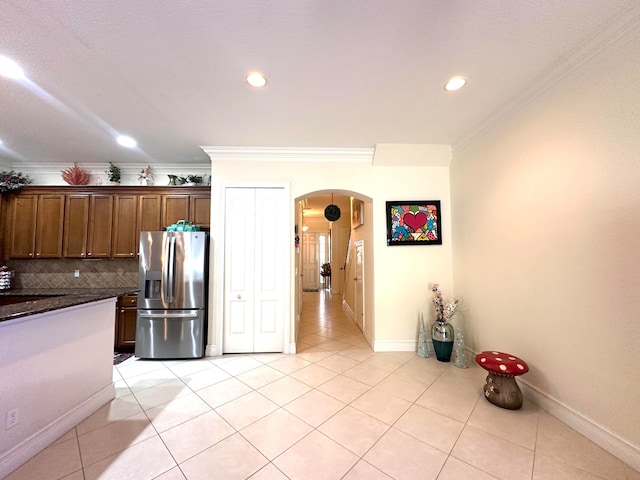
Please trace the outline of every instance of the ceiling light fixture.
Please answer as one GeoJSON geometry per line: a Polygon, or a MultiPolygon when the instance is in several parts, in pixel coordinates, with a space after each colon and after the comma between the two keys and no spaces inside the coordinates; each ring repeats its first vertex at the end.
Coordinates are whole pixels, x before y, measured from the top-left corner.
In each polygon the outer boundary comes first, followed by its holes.
{"type": "Polygon", "coordinates": [[[464,77],[458,76],[459,77],[454,77],[448,80],[444,87],[445,91],[455,91],[460,89],[465,85],[467,81],[464,77]]]}
{"type": "Polygon", "coordinates": [[[266,77],[262,74],[258,72],[253,72],[248,75],[247,74],[246,80],[248,84],[254,87],[259,88],[263,87],[266,85],[267,81],[266,77]]]}
{"type": "Polygon", "coordinates": [[[118,144],[127,148],[132,148],[136,147],[137,143],[134,139],[128,136],[124,135],[119,135],[121,136],[118,136],[116,140],[117,140],[118,144]]]}
{"type": "Polygon", "coordinates": [[[12,60],[4,56],[0,56],[0,75],[15,79],[19,79],[24,78],[24,73],[21,67],[16,63],[12,60]]]}

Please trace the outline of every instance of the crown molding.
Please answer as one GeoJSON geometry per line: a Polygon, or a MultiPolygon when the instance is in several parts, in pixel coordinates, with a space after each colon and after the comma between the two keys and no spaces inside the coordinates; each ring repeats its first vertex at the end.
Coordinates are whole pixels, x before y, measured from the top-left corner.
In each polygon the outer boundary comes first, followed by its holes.
{"type": "Polygon", "coordinates": [[[224,162],[229,161],[238,162],[242,161],[273,162],[339,162],[372,163],[375,148],[291,148],[258,147],[200,146],[213,162],[224,162]]]}
{"type": "Polygon", "coordinates": [[[629,8],[622,11],[607,24],[605,28],[582,42],[573,50],[563,57],[562,63],[551,67],[536,78],[526,88],[495,111],[486,117],[474,128],[453,142],[451,151],[454,155],[466,149],[482,137],[493,131],[537,100],[541,98],[556,85],[571,75],[588,62],[599,56],[624,40],[628,36],[637,30],[640,23],[640,3],[631,3],[629,8]]]}
{"type": "MultiPolygon", "coordinates": [[[[137,174],[150,164],[154,173],[178,172],[201,173],[199,172],[209,173],[211,169],[210,164],[195,163],[191,164],[180,163],[172,164],[165,163],[159,164],[146,162],[142,163],[137,163],[117,164],[120,168],[123,174],[137,174]]],[[[73,166],[73,163],[46,163],[26,162],[22,161],[18,163],[9,163],[6,169],[20,171],[26,174],[61,174],[61,172],[73,166]]],[[[79,163],[78,165],[89,173],[94,174],[104,174],[109,166],[108,162],[103,163],[79,163]]]]}

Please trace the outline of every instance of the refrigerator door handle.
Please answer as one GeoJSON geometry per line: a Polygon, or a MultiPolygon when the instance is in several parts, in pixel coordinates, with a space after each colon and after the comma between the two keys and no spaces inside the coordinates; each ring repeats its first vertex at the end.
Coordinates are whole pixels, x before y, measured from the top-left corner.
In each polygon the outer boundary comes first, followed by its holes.
{"type": "Polygon", "coordinates": [[[164,270],[164,290],[165,298],[167,303],[174,303],[175,287],[175,247],[176,241],[175,237],[169,237],[166,246],[166,262],[164,270]]]}
{"type": "Polygon", "coordinates": [[[150,318],[197,318],[199,314],[195,313],[150,313],[148,314],[138,311],[139,317],[150,318]]]}

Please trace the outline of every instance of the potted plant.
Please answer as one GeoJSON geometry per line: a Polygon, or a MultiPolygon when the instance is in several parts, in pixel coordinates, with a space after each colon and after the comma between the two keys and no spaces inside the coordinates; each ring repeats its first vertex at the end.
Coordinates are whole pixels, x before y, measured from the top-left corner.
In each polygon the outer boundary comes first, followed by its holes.
{"type": "Polygon", "coordinates": [[[109,162],[109,167],[106,173],[107,173],[109,181],[113,184],[119,184],[121,180],[121,168],[111,162],[109,162]]]}
{"type": "Polygon", "coordinates": [[[142,169],[138,175],[138,178],[141,185],[153,185],[155,181],[155,176],[152,172],[150,165],[149,164],[146,168],[142,169]]]}
{"type": "Polygon", "coordinates": [[[11,170],[13,171],[6,171],[0,172],[0,193],[14,192],[20,189],[25,185],[33,183],[33,180],[26,175],[23,175],[22,172],[18,172],[11,170]]]}
{"type": "Polygon", "coordinates": [[[449,362],[452,354],[455,332],[453,325],[449,322],[458,312],[460,304],[458,300],[454,299],[450,302],[445,304],[438,284],[434,284],[431,289],[433,293],[433,299],[432,299],[436,314],[436,320],[431,326],[431,335],[437,360],[444,362],[449,362]]]}
{"type": "Polygon", "coordinates": [[[186,183],[187,185],[191,185],[202,184],[204,181],[204,176],[202,175],[188,175],[186,178],[186,183]]]}

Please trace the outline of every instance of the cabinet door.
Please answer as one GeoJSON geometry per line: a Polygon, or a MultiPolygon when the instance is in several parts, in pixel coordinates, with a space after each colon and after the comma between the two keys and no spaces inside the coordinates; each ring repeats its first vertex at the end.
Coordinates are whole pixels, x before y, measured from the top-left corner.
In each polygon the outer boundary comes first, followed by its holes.
{"type": "Polygon", "coordinates": [[[162,229],[161,216],[161,210],[162,204],[160,195],[143,194],[138,196],[139,200],[138,211],[138,231],[159,231],[162,229]]]}
{"type": "Polygon", "coordinates": [[[111,250],[113,198],[111,195],[92,195],[90,204],[88,230],[88,237],[87,258],[105,258],[110,256],[111,250]]]}
{"type": "Polygon", "coordinates": [[[210,195],[190,195],[190,216],[189,220],[195,224],[204,227],[210,227],[210,212],[211,202],[210,195]]]}
{"type": "Polygon", "coordinates": [[[137,315],[137,309],[123,309],[119,315],[118,336],[117,345],[119,349],[125,349],[132,350],[135,346],[137,315]]]}
{"type": "Polygon", "coordinates": [[[87,253],[88,227],[90,196],[85,194],[83,195],[67,195],[65,203],[64,237],[63,244],[63,256],[66,258],[86,258],[87,253]]]}
{"type": "Polygon", "coordinates": [[[117,304],[115,349],[118,351],[132,351],[135,346],[135,341],[137,317],[137,298],[134,296],[125,296],[119,298],[117,304]]]}
{"type": "Polygon", "coordinates": [[[12,258],[34,258],[37,209],[37,195],[30,195],[24,194],[11,197],[10,229],[9,234],[8,256],[12,258]]]}
{"type": "Polygon", "coordinates": [[[136,255],[138,239],[138,231],[136,227],[137,221],[137,208],[138,200],[136,195],[117,195],[114,197],[113,220],[113,234],[111,250],[111,256],[114,258],[132,258],[136,255]]]}
{"type": "Polygon", "coordinates": [[[61,258],[62,254],[63,236],[64,214],[65,196],[60,194],[53,194],[51,195],[39,195],[38,200],[36,230],[36,246],[35,250],[37,258],[61,258]]]}
{"type": "Polygon", "coordinates": [[[182,195],[175,194],[177,195],[164,195],[162,198],[162,227],[166,227],[180,220],[189,220],[189,210],[190,196],[186,194],[182,195]]]}

